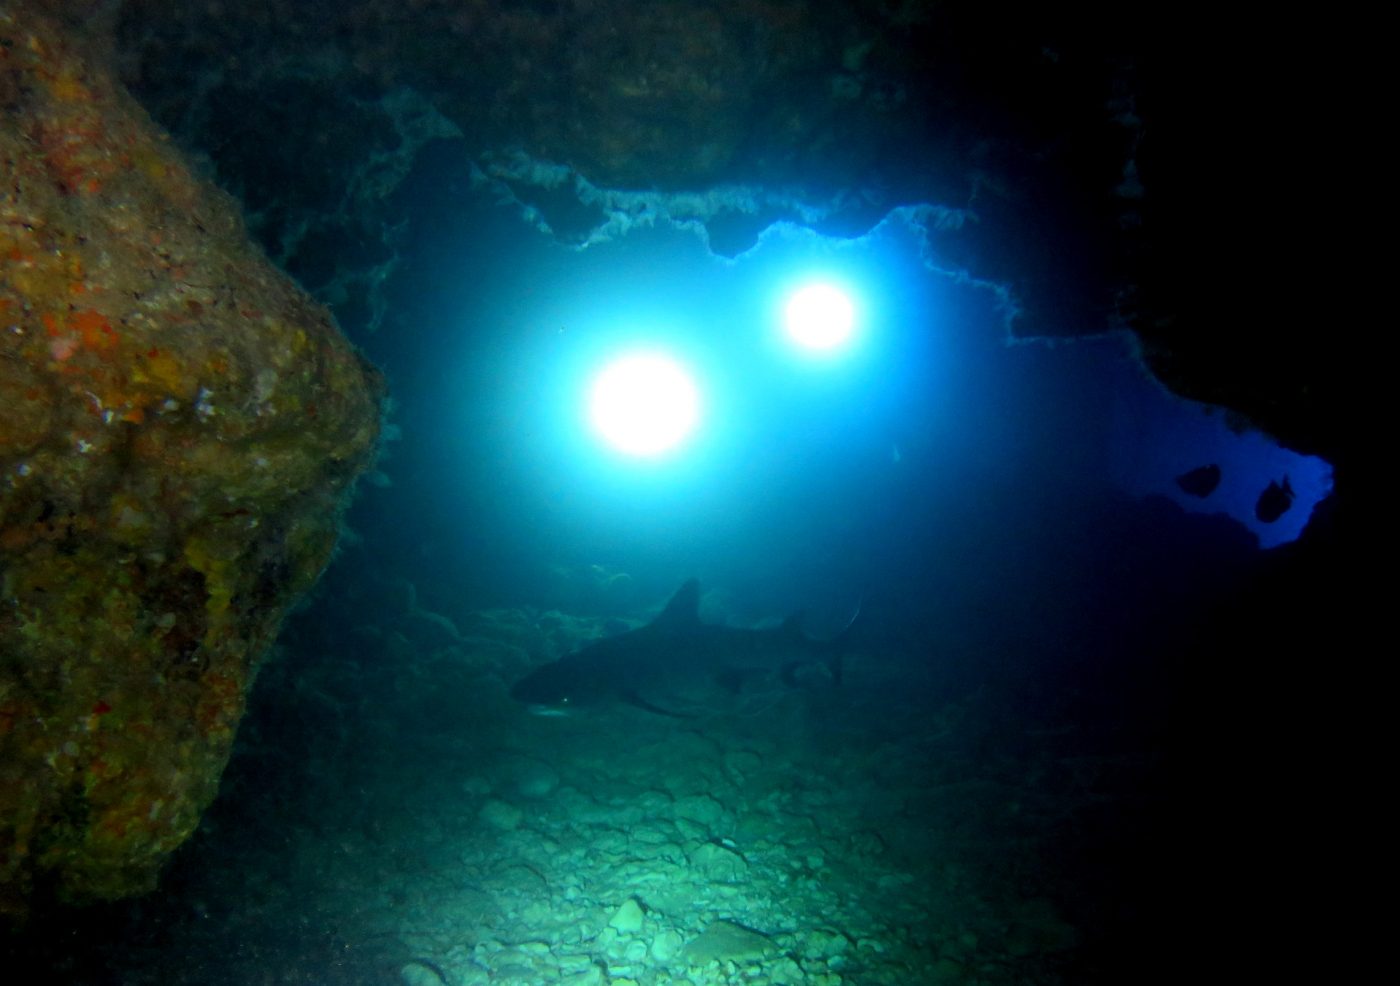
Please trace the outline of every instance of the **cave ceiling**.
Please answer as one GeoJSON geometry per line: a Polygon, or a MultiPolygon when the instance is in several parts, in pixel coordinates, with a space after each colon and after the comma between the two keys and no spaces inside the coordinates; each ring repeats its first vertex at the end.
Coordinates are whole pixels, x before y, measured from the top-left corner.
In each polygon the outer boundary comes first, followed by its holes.
{"type": "Polygon", "coordinates": [[[256,0],[170,4],[161,0],[62,0],[69,20],[94,35],[148,111],[240,197],[268,252],[315,290],[383,264],[395,188],[423,148],[450,139],[467,171],[495,183],[563,241],[585,244],[619,215],[647,213],[705,225],[713,251],[737,256],[774,221],[798,222],[833,236],[859,236],[896,207],[919,207],[937,266],[1004,289],[1019,337],[1068,337],[1131,329],[1152,372],[1183,396],[1228,407],[1298,451],[1343,459],[1341,416],[1328,340],[1278,329],[1297,309],[1258,290],[1278,250],[1258,221],[1271,208],[1259,190],[1256,146],[1302,89],[1280,47],[1254,44],[1256,26],[1222,16],[1204,28],[1171,5],[1124,5],[1118,9],[895,0],[347,0],[256,0]]]}

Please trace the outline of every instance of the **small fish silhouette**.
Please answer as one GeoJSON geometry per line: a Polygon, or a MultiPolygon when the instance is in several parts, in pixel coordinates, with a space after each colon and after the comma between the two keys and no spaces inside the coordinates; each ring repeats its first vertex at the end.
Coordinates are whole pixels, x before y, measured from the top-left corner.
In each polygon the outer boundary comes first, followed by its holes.
{"type": "Polygon", "coordinates": [[[1221,478],[1221,470],[1219,465],[1213,463],[1195,468],[1176,477],[1175,482],[1186,493],[1202,498],[1209,496],[1219,485],[1221,478]]]}
{"type": "Polygon", "coordinates": [[[1260,495],[1256,504],[1255,513],[1258,520],[1264,523],[1273,523],[1290,509],[1295,494],[1286,474],[1281,483],[1273,480],[1260,495]]]}

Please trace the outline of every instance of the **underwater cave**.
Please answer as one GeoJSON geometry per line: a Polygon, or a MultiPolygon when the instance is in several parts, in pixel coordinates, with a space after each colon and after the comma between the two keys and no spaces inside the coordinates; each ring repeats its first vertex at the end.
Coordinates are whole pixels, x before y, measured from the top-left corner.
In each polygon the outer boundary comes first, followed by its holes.
{"type": "Polygon", "coordinates": [[[6,966],[27,981],[81,984],[1002,986],[1177,982],[1336,966],[1339,821],[1357,808],[1342,682],[1321,670],[1352,623],[1352,454],[1340,397],[1340,338],[1290,283],[1266,191],[1296,160],[1245,191],[1232,184],[1306,85],[1226,15],[1208,37],[1166,8],[1007,13],[973,4],[721,0],[168,4],[147,0],[25,0],[0,7],[0,403],[0,898],[6,966]]]}

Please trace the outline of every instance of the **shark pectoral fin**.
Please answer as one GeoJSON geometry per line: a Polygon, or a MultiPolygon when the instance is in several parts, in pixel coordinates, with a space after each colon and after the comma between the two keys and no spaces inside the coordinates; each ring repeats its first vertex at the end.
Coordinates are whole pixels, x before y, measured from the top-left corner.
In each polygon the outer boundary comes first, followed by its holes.
{"type": "Polygon", "coordinates": [[[658,706],[648,701],[635,691],[630,689],[621,692],[621,696],[626,703],[654,714],[675,718],[696,718],[694,716],[676,712],[658,706]]]}
{"type": "Polygon", "coordinates": [[[772,671],[764,668],[749,668],[733,666],[722,666],[714,671],[713,678],[718,687],[731,696],[738,696],[746,690],[756,690],[755,682],[771,682],[772,671]]]}
{"type": "Polygon", "coordinates": [[[725,667],[718,670],[715,674],[716,681],[723,690],[731,695],[738,695],[743,687],[745,674],[741,669],[725,667]]]}
{"type": "Polygon", "coordinates": [[[842,684],[842,654],[838,652],[827,658],[816,661],[792,661],[781,668],[781,678],[785,685],[792,688],[807,687],[822,683],[828,683],[838,686],[842,684]]]}

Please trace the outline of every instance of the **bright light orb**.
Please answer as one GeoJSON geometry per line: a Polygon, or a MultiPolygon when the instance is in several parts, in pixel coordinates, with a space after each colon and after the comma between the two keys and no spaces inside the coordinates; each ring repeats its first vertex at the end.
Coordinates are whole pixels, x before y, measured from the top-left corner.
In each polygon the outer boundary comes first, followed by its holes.
{"type": "Polygon", "coordinates": [[[843,292],[829,284],[815,283],[797,290],[790,298],[786,308],[786,326],[789,337],[804,348],[819,351],[829,351],[839,348],[849,340],[854,329],[855,315],[851,301],[843,292]]]}
{"type": "Polygon", "coordinates": [[[644,353],[622,357],[607,366],[595,379],[590,396],[590,415],[594,428],[612,446],[628,455],[653,456],[674,447],[692,431],[699,417],[699,395],[693,380],[674,360],[659,354],[644,353]]]}

